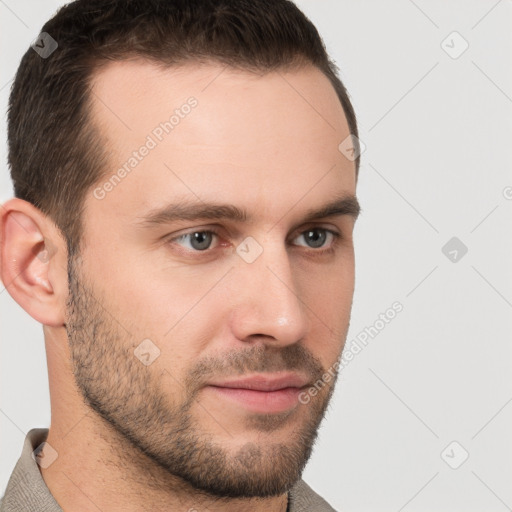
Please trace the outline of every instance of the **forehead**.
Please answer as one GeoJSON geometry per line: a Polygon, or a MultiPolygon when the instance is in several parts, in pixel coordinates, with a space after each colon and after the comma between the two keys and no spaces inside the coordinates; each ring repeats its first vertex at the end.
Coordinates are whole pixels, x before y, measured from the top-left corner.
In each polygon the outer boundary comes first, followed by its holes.
{"type": "Polygon", "coordinates": [[[276,203],[289,206],[309,189],[311,196],[355,191],[355,165],[340,153],[337,146],[350,134],[346,119],[333,87],[323,73],[311,66],[291,71],[275,71],[262,74],[237,70],[217,64],[188,63],[178,67],[162,67],[145,61],[125,61],[109,64],[95,73],[92,83],[92,120],[99,130],[109,153],[109,164],[99,186],[114,177],[102,205],[114,214],[122,214],[128,206],[134,215],[160,202],[167,202],[174,196],[184,197],[192,194],[202,199],[221,198],[227,202],[242,201],[245,207],[276,203]]]}

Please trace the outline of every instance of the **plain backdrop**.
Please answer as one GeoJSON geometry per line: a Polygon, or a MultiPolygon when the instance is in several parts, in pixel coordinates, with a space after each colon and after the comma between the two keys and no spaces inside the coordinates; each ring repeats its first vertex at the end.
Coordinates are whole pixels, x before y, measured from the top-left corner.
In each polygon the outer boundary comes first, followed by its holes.
{"type": "MultiPolygon", "coordinates": [[[[297,2],[318,28],[350,94],[358,116],[361,140],[365,144],[357,193],[364,211],[356,225],[356,288],[348,344],[377,321],[396,300],[404,309],[382,329],[372,329],[367,346],[346,365],[314,451],[303,478],[339,511],[503,511],[512,508],[512,475],[511,298],[511,142],[512,128],[511,33],[512,1],[376,0],[302,0],[297,2]]],[[[49,396],[42,328],[18,306],[0,284],[0,431],[0,491],[2,495],[29,428],[50,425],[49,396]]],[[[63,2],[57,1],[0,0],[1,87],[0,203],[12,196],[6,156],[5,115],[10,85],[20,59],[45,22],[63,2]]]]}

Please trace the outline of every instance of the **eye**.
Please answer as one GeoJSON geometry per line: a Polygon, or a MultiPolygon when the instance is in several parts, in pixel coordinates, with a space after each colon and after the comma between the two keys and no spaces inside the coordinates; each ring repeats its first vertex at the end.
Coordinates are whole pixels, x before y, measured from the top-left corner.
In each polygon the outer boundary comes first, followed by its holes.
{"type": "Polygon", "coordinates": [[[172,239],[171,241],[179,244],[188,249],[196,251],[204,251],[210,248],[212,244],[214,237],[218,236],[214,232],[205,230],[199,231],[191,232],[184,234],[172,239]]]}
{"type": "MultiPolygon", "coordinates": [[[[191,252],[206,252],[210,249],[214,249],[218,245],[225,245],[220,241],[218,233],[212,230],[201,229],[201,230],[191,231],[168,239],[168,243],[172,244],[176,244],[191,252]]],[[[328,228],[314,227],[299,234],[293,241],[294,244],[300,246],[312,249],[323,249],[326,251],[334,248],[335,241],[342,236],[328,228]]]]}
{"type": "Polygon", "coordinates": [[[330,230],[323,228],[313,228],[305,231],[300,234],[295,240],[296,241],[301,239],[305,240],[305,244],[297,243],[297,245],[305,246],[311,248],[316,249],[324,247],[326,245],[331,246],[334,242],[336,238],[340,236],[340,235],[330,230]]]}

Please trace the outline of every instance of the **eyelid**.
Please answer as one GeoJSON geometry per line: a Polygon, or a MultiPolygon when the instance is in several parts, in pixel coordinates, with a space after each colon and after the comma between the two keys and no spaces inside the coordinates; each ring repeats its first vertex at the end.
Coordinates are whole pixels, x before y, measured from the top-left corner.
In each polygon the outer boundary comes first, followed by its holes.
{"type": "MultiPolygon", "coordinates": [[[[211,226],[201,226],[192,228],[182,232],[164,237],[164,243],[170,245],[174,242],[179,247],[178,251],[182,251],[194,257],[201,257],[211,253],[222,246],[226,247],[227,244],[221,244],[222,236],[219,229],[211,226]],[[187,248],[176,242],[177,239],[183,238],[198,232],[205,232],[213,235],[213,239],[217,238],[217,243],[203,250],[196,250],[187,248]]],[[[334,250],[337,244],[342,238],[342,234],[335,230],[321,225],[311,223],[309,226],[303,226],[295,231],[290,240],[292,241],[312,230],[319,229],[331,234],[333,238],[331,243],[326,247],[315,248],[300,244],[290,244],[296,247],[300,247],[311,252],[319,255],[334,250]]]]}
{"type": "MultiPolygon", "coordinates": [[[[220,239],[221,235],[217,229],[210,227],[200,227],[198,228],[193,228],[186,231],[181,232],[177,234],[174,233],[170,235],[163,237],[164,244],[170,244],[181,238],[200,232],[211,233],[214,239],[220,239]]],[[[176,244],[181,247],[186,251],[190,253],[206,253],[210,252],[214,249],[219,245],[219,241],[217,241],[217,244],[202,251],[196,251],[184,248],[180,244],[176,244]]]]}
{"type": "Polygon", "coordinates": [[[341,232],[340,234],[337,230],[334,230],[330,228],[322,226],[310,226],[312,227],[307,227],[299,230],[294,237],[301,235],[310,231],[319,230],[321,230],[334,235],[341,236],[341,232]]]}

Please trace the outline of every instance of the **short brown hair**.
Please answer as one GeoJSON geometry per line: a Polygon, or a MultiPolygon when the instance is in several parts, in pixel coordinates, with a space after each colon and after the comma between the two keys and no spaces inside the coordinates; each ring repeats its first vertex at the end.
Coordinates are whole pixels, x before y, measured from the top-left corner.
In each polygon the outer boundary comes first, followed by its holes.
{"type": "MultiPolygon", "coordinates": [[[[327,76],[335,89],[345,113],[351,134],[358,135],[354,111],[345,88],[337,74],[337,67],[330,59],[316,28],[292,1],[285,0],[78,0],[63,7],[43,27],[41,32],[49,34],[58,44],[57,49],[45,59],[30,47],[23,57],[11,90],[8,115],[9,161],[15,196],[30,202],[53,220],[65,237],[70,255],[79,251],[81,235],[81,218],[86,193],[102,176],[107,164],[107,157],[100,136],[89,121],[90,84],[93,71],[103,63],[137,57],[169,66],[190,61],[216,61],[232,67],[263,72],[312,64],[327,76]]],[[[357,177],[359,161],[355,160],[357,177]]]]}

